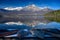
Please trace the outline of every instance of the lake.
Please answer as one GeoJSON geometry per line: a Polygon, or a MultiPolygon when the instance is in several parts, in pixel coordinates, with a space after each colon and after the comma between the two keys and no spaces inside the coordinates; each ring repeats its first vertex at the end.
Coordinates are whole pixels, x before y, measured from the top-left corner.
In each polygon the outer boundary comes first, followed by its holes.
{"type": "MultiPolygon", "coordinates": [[[[60,23],[56,22],[43,23],[41,22],[37,24],[34,26],[34,27],[26,25],[26,24],[19,25],[15,24],[0,24],[0,29],[18,29],[19,31],[25,29],[31,30],[32,29],[37,29],[32,32],[34,32],[34,36],[42,38],[46,37],[56,37],[53,35],[59,34],[57,35],[60,35],[59,32],[60,34],[59,30],[60,32],[60,23]],[[46,32],[46,30],[47,30],[47,31],[46,32]],[[52,32],[52,30],[53,30],[53,31],[52,32]]],[[[60,36],[55,36],[58,37],[60,36]]]]}

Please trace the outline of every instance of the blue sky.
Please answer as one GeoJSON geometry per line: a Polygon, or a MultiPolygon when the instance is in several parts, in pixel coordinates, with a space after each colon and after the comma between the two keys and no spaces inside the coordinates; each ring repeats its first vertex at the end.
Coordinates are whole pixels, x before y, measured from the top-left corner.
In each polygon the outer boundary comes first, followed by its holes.
{"type": "Polygon", "coordinates": [[[27,5],[34,4],[38,6],[42,6],[40,7],[44,6],[48,6],[54,9],[60,9],[60,0],[0,0],[0,8],[9,7],[13,7],[26,6],[27,5]]]}

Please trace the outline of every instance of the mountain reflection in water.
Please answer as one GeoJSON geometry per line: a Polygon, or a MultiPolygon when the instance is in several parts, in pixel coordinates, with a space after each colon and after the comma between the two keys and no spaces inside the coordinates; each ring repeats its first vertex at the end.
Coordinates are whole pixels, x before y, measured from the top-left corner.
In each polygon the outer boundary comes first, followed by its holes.
{"type": "MultiPolygon", "coordinates": [[[[48,23],[44,24],[46,23],[39,23],[34,26],[36,27],[33,27],[25,25],[15,25],[17,24],[10,25],[4,24],[0,24],[0,29],[18,29],[19,31],[25,29],[27,29],[31,31],[32,32],[33,32],[34,35],[32,36],[35,37],[43,38],[46,37],[56,37],[60,38],[60,23],[55,22],[52,22],[48,23]]],[[[17,33],[18,33],[18,32],[17,31],[17,33]]],[[[24,34],[24,33],[23,32],[23,34],[24,34]]],[[[31,34],[31,35],[32,35],[32,34],[31,34]]]]}

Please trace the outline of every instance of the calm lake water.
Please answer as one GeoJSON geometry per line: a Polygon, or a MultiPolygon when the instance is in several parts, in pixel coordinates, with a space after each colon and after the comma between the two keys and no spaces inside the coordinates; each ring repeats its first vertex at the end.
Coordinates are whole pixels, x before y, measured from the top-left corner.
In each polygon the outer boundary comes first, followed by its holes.
{"type": "MultiPolygon", "coordinates": [[[[13,24],[14,25],[0,24],[0,29],[17,29],[20,30],[20,29],[28,29],[29,30],[33,28],[36,28],[36,29],[54,29],[53,31],[56,32],[55,29],[59,30],[60,31],[60,23],[57,22],[49,22],[49,23],[39,23],[35,25],[34,27],[28,26],[23,24],[23,25],[16,25],[16,24],[13,24]]],[[[44,37],[51,37],[52,35],[49,34],[50,32],[44,33],[42,30],[36,30],[34,31],[35,36],[41,37],[41,38],[44,38],[44,37]]],[[[58,32],[59,33],[59,32],[58,32]]],[[[60,35],[60,34],[59,34],[60,35]]]]}
{"type": "MultiPolygon", "coordinates": [[[[39,27],[39,29],[42,28],[53,28],[60,29],[60,23],[56,22],[55,22],[43,23],[41,22],[37,24],[33,27],[38,29],[39,27]]],[[[0,24],[0,29],[5,29],[3,28],[8,29],[23,29],[27,28],[27,29],[31,28],[31,26],[23,25],[25,24],[21,25],[18,25],[14,24],[10,25],[6,24],[0,24]]]]}

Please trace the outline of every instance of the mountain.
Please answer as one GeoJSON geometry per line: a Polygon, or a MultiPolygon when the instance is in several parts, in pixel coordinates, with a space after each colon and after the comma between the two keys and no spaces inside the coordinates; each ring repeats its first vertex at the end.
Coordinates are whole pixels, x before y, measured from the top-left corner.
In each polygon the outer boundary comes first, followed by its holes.
{"type": "Polygon", "coordinates": [[[47,7],[39,7],[33,4],[31,5],[29,5],[22,9],[22,10],[27,11],[35,12],[35,11],[39,12],[38,11],[49,11],[51,10],[47,7]],[[45,10],[45,9],[46,9],[47,10],[45,10]]]}
{"type": "Polygon", "coordinates": [[[45,15],[47,19],[51,21],[55,21],[60,22],[60,10],[56,10],[45,14],[44,17],[45,15]],[[48,17],[47,18],[47,16],[48,16],[48,17]]]}
{"type": "Polygon", "coordinates": [[[35,12],[36,11],[40,11],[42,9],[36,6],[37,5],[31,4],[33,5],[29,5],[23,8],[22,10],[27,11],[35,12]]]}
{"type": "Polygon", "coordinates": [[[26,14],[32,14],[35,15],[33,14],[42,15],[48,12],[52,11],[53,10],[47,7],[39,7],[33,4],[31,5],[29,5],[25,7],[21,10],[22,14],[24,12],[26,14]]]}
{"type": "Polygon", "coordinates": [[[0,12],[4,13],[8,13],[12,14],[10,13],[22,14],[33,14],[31,13],[36,14],[34,13],[38,14],[42,14],[41,15],[51,11],[53,10],[47,7],[39,7],[33,4],[31,5],[30,5],[23,7],[17,7],[15,8],[9,7],[2,9],[0,9],[0,12]]]}

